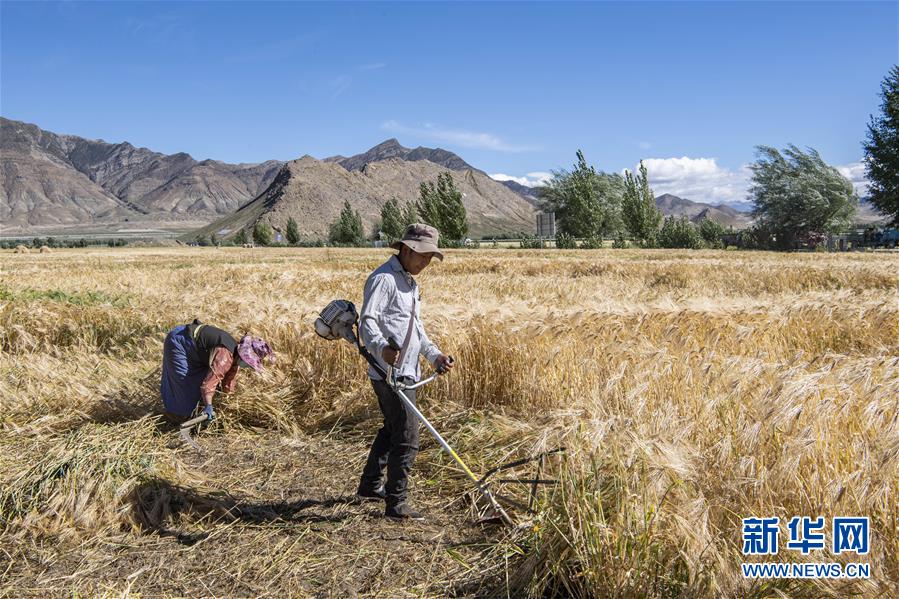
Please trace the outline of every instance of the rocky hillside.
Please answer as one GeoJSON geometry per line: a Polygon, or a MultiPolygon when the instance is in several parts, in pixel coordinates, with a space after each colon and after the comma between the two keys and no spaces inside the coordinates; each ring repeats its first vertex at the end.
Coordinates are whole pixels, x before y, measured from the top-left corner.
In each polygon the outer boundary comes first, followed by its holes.
{"type": "Polygon", "coordinates": [[[540,210],[542,202],[540,198],[536,187],[531,187],[523,185],[511,180],[508,180],[499,182],[503,185],[527,201],[533,206],[540,210]]]}
{"type": "MultiPolygon", "coordinates": [[[[330,223],[336,219],[345,199],[358,211],[368,233],[379,217],[381,205],[392,196],[403,202],[416,199],[421,181],[434,181],[445,167],[426,160],[411,160],[395,157],[368,162],[358,170],[349,170],[336,161],[321,161],[309,156],[285,164],[267,191],[234,213],[198,231],[197,235],[231,236],[242,228],[250,228],[258,221],[266,222],[278,231],[285,231],[288,218],[292,217],[297,221],[302,235],[310,239],[326,237],[330,223]]],[[[532,231],[534,225],[534,210],[528,203],[499,183],[478,170],[467,169],[453,172],[455,184],[462,193],[470,224],[470,236],[532,231]]]]}
{"type": "Polygon", "coordinates": [[[362,170],[366,164],[393,159],[399,159],[405,161],[428,161],[450,170],[458,171],[467,170],[478,171],[456,154],[440,148],[433,149],[420,146],[414,149],[405,148],[397,140],[392,138],[377,145],[366,152],[349,157],[337,156],[325,158],[324,162],[336,162],[347,170],[354,171],[362,170]]]}
{"type": "Polygon", "coordinates": [[[232,212],[267,188],[282,164],[276,160],[258,164],[229,164],[211,160],[197,161],[185,153],[166,155],[143,148],[137,148],[126,142],[114,144],[68,135],[59,135],[26,123],[0,118],[0,216],[6,232],[53,225],[83,225],[106,221],[145,220],[150,217],[168,220],[184,218],[207,221],[232,212]]]}

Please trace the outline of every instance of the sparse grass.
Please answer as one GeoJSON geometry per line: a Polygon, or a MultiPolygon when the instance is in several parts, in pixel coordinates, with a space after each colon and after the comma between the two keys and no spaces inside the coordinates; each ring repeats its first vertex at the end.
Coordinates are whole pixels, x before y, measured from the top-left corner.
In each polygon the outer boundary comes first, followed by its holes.
{"type": "MultiPolygon", "coordinates": [[[[365,276],[386,257],[382,251],[318,249],[189,249],[54,252],[40,260],[4,253],[0,289],[0,544],[0,595],[236,595],[240,596],[445,595],[648,597],[890,596],[899,586],[899,303],[899,261],[894,254],[792,255],[714,251],[456,251],[421,276],[428,330],[460,366],[420,395],[422,409],[475,470],[561,445],[568,447],[565,459],[547,464],[560,485],[541,494],[542,512],[531,527],[513,533],[473,526],[468,484],[424,432],[412,494],[432,519],[424,525],[396,526],[378,517],[378,508],[349,501],[379,417],[360,359],[348,345],[319,340],[309,323],[330,298],[343,297],[359,302],[365,276]],[[217,399],[219,420],[203,434],[204,455],[183,448],[155,415],[162,340],[167,329],[196,317],[237,332],[248,330],[268,338],[279,359],[262,377],[241,373],[236,394],[217,399]],[[872,579],[857,581],[750,581],[740,577],[740,517],[867,515],[872,521],[872,579]]],[[[778,559],[830,560],[783,551],[778,559]]]]}
{"type": "Polygon", "coordinates": [[[102,292],[90,291],[81,293],[77,292],[67,292],[55,289],[39,290],[25,288],[15,293],[4,287],[0,286],[0,301],[7,301],[30,302],[47,300],[81,306],[106,304],[122,308],[127,302],[126,298],[108,296],[102,292]]]}

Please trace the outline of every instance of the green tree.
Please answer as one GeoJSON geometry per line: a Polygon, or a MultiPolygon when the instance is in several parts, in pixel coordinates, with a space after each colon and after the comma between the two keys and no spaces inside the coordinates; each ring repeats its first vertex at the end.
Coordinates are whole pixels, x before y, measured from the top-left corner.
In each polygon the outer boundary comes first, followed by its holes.
{"type": "Polygon", "coordinates": [[[411,224],[419,222],[421,218],[418,212],[414,201],[407,201],[402,210],[403,216],[404,228],[411,224]]]}
{"type": "Polygon", "coordinates": [[[869,181],[868,200],[882,212],[891,217],[893,226],[899,225],[899,66],[894,65],[889,74],[881,83],[881,115],[876,118],[872,116],[868,128],[867,140],[863,145],[866,157],[866,173],[869,181]]]}
{"type": "Polygon", "coordinates": [[[703,242],[695,226],[685,217],[676,218],[674,217],[666,217],[658,234],[658,246],[664,248],[675,248],[698,249],[703,248],[703,242]]]}
{"type": "Polygon", "coordinates": [[[722,238],[725,233],[724,227],[711,219],[705,218],[699,223],[699,234],[708,248],[712,248],[719,249],[723,247],[722,238]]]}
{"type": "Polygon", "coordinates": [[[401,238],[404,232],[406,225],[403,209],[399,205],[398,200],[394,197],[390,197],[382,207],[380,212],[381,220],[380,230],[386,235],[389,243],[401,238]]]}
{"type": "Polygon", "coordinates": [[[628,171],[625,175],[624,190],[622,201],[622,220],[625,228],[632,239],[642,246],[650,246],[654,244],[663,215],[657,208],[654,195],[649,185],[646,168],[641,160],[639,168],[639,178],[628,171]]]}
{"type": "Polygon", "coordinates": [[[293,217],[289,217],[286,228],[286,236],[287,242],[291,245],[296,245],[300,240],[300,235],[297,223],[293,217]]]}
{"type": "Polygon", "coordinates": [[[598,172],[588,164],[582,151],[577,150],[577,161],[572,171],[554,171],[552,179],[538,191],[544,204],[544,212],[555,212],[557,226],[560,232],[576,237],[588,238],[616,234],[621,226],[621,205],[624,188],[624,181],[621,175],[598,172]]]}
{"type": "Polygon", "coordinates": [[[353,210],[348,200],[344,200],[344,205],[337,219],[331,224],[329,238],[329,242],[336,244],[361,245],[365,242],[362,220],[358,212],[353,210]]]}
{"type": "Polygon", "coordinates": [[[255,244],[263,246],[270,246],[273,242],[274,236],[272,228],[267,224],[260,221],[255,224],[252,235],[255,244]]]}
{"type": "Polygon", "coordinates": [[[244,229],[240,229],[235,235],[233,239],[234,244],[240,246],[244,245],[248,243],[246,232],[244,229]]]}
{"type": "Polygon", "coordinates": [[[577,249],[577,244],[574,238],[566,233],[558,233],[555,238],[555,247],[558,249],[577,249]]]}
{"type": "Polygon", "coordinates": [[[419,198],[415,205],[417,213],[422,221],[427,224],[433,226],[442,232],[441,221],[441,213],[437,199],[435,187],[432,182],[421,182],[419,198]]]}
{"type": "Polygon", "coordinates": [[[466,210],[462,201],[462,193],[456,188],[451,174],[447,171],[438,175],[437,182],[421,182],[420,187],[420,195],[415,207],[418,214],[424,222],[438,229],[442,239],[457,242],[463,240],[467,234],[469,229],[466,210]]]}
{"type": "Polygon", "coordinates": [[[827,165],[814,149],[803,152],[792,144],[781,153],[777,149],[767,146],[758,146],[759,157],[750,167],[753,173],[750,194],[755,207],[754,214],[758,224],[772,232],[776,247],[788,249],[805,240],[819,238],[825,234],[843,232],[850,226],[858,205],[858,198],[853,189],[850,181],[840,174],[834,167],[827,165]]]}

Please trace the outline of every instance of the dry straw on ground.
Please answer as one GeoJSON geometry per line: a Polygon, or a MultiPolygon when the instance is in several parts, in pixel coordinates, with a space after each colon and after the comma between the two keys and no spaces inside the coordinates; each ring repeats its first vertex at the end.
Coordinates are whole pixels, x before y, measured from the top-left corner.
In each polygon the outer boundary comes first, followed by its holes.
{"type": "MultiPolygon", "coordinates": [[[[309,326],[317,311],[336,296],[359,301],[365,277],[387,254],[377,250],[170,249],[64,250],[38,262],[8,253],[0,257],[0,595],[433,596],[447,595],[647,597],[891,596],[899,584],[899,346],[899,261],[895,254],[809,255],[716,252],[455,250],[421,277],[429,333],[457,358],[459,368],[422,393],[421,407],[476,470],[558,445],[569,447],[566,459],[548,466],[561,485],[541,496],[542,513],[532,527],[513,533],[474,524],[469,487],[453,464],[425,435],[413,482],[413,498],[430,517],[423,525],[384,522],[377,505],[354,503],[352,493],[379,416],[359,358],[347,344],[323,342],[309,326]],[[241,373],[237,393],[217,400],[220,420],[201,435],[202,455],[182,447],[157,415],[159,364],[164,332],[195,317],[238,332],[250,331],[268,338],[280,356],[264,377],[241,373]],[[748,581],[740,575],[740,517],[867,515],[873,527],[870,580],[748,581]]],[[[778,559],[823,561],[820,556],[782,552],[778,559]]]]}

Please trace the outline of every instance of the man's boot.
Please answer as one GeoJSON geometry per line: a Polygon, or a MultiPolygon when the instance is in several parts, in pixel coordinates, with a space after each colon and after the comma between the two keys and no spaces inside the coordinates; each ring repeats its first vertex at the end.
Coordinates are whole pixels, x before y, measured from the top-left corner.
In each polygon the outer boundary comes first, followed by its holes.
{"type": "Polygon", "coordinates": [[[360,485],[355,495],[362,500],[371,501],[381,501],[386,499],[386,492],[383,483],[373,488],[360,484],[360,485]]]}
{"type": "Polygon", "coordinates": [[[395,505],[388,504],[385,512],[385,516],[395,520],[409,520],[422,521],[424,520],[424,516],[410,507],[406,502],[402,502],[395,505]]]}

